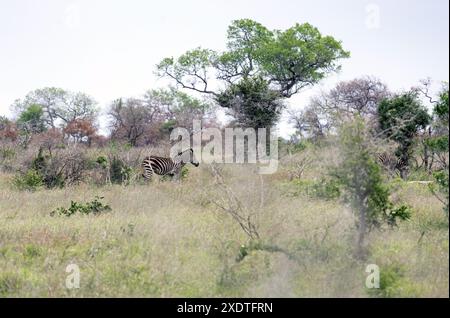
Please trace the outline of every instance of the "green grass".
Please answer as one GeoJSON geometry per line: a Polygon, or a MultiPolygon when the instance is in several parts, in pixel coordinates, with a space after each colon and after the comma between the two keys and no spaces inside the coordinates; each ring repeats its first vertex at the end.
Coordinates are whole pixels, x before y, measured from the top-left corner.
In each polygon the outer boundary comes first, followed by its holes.
{"type": "MultiPolygon", "coordinates": [[[[296,259],[290,259],[284,253],[259,250],[250,251],[240,262],[236,261],[242,244],[247,244],[249,240],[238,224],[214,204],[226,202],[226,197],[216,186],[207,166],[202,164],[199,168],[190,168],[188,177],[181,183],[161,182],[123,186],[118,185],[99,187],[84,184],[74,187],[50,190],[20,191],[11,187],[12,175],[0,174],[0,297],[449,297],[448,222],[438,201],[430,194],[425,185],[404,183],[397,187],[393,199],[411,205],[414,211],[410,221],[400,223],[399,228],[382,232],[373,231],[368,238],[369,259],[363,261],[353,258],[355,232],[353,215],[339,200],[312,196],[301,190],[292,197],[283,185],[286,181],[284,166],[274,175],[264,176],[262,193],[260,177],[248,166],[225,166],[223,172],[225,180],[254,219],[262,240],[289,251],[296,259]],[[104,197],[103,202],[111,206],[111,212],[96,215],[50,216],[50,212],[59,206],[69,206],[70,201],[85,202],[93,200],[97,196],[104,197]],[[372,263],[378,264],[382,271],[383,290],[376,293],[365,288],[366,266],[372,263]],[[80,267],[80,289],[65,288],[66,266],[73,263],[80,267]]],[[[309,180],[320,180],[320,175],[312,176],[312,172],[321,168],[314,167],[304,175],[309,180]]]]}

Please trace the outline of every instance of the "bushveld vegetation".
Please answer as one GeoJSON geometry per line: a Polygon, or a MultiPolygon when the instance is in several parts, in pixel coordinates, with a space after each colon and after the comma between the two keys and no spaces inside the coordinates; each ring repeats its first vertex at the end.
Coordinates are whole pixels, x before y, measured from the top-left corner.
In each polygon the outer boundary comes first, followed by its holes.
{"type": "Polygon", "coordinates": [[[290,140],[279,139],[279,167],[274,174],[258,175],[258,164],[201,164],[197,169],[186,165],[177,183],[165,176],[146,183],[141,176],[141,161],[149,154],[167,156],[172,145],[168,137],[174,127],[186,127],[193,133],[192,120],[201,119],[204,127],[225,127],[215,120],[215,107],[224,107],[234,119],[227,127],[273,128],[285,107],[284,100],[339,69],[339,59],[350,57],[338,41],[322,34],[310,24],[297,25],[285,31],[271,31],[251,20],[237,20],[228,29],[227,52],[195,49],[177,58],[165,58],[157,67],[157,74],[170,78],[182,89],[150,90],[140,97],[118,98],[109,107],[110,135],[100,135],[96,124],[98,112],[94,99],[84,94],[51,87],[35,90],[13,104],[14,119],[0,117],[0,297],[307,297],[447,297],[449,292],[448,161],[448,87],[445,83],[437,96],[429,96],[430,80],[406,92],[392,92],[378,79],[366,77],[340,83],[334,88],[315,97],[299,112],[288,110],[296,131],[290,140]],[[65,285],[68,264],[77,264],[80,270],[80,288],[70,289],[65,285]],[[380,267],[380,289],[368,289],[365,285],[369,263],[380,267]],[[222,83],[223,91],[210,91],[207,81],[211,78],[222,83]],[[188,91],[205,94],[213,99],[187,95],[188,91]]]}

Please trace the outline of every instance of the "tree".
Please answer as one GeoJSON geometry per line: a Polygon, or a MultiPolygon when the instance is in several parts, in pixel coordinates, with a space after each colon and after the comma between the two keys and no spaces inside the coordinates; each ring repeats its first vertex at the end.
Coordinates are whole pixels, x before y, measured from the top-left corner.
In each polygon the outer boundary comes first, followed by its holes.
{"type": "Polygon", "coordinates": [[[164,127],[168,129],[176,127],[183,127],[190,130],[192,132],[193,128],[192,125],[194,120],[213,120],[214,116],[212,104],[210,102],[193,97],[172,87],[169,89],[165,89],[149,90],[144,96],[144,100],[145,104],[154,107],[158,108],[158,120],[162,123],[164,127]]]}
{"type": "Polygon", "coordinates": [[[170,134],[171,130],[176,127],[183,127],[188,129],[192,132],[193,128],[192,125],[194,119],[212,119],[212,107],[211,103],[196,98],[172,88],[167,89],[150,90],[145,93],[143,97],[139,98],[117,99],[111,106],[109,114],[111,118],[112,139],[125,140],[133,146],[144,144],[150,144],[170,134]]]}
{"type": "Polygon", "coordinates": [[[92,121],[87,119],[75,119],[68,123],[64,129],[64,133],[72,138],[76,143],[86,142],[90,147],[92,140],[92,138],[96,135],[97,129],[92,121]]]}
{"type": "Polygon", "coordinates": [[[395,207],[389,199],[389,190],[383,181],[379,167],[375,161],[370,139],[370,134],[366,128],[363,120],[357,116],[353,122],[347,123],[342,126],[339,131],[340,159],[340,163],[335,169],[332,174],[342,186],[345,192],[345,199],[350,205],[357,217],[357,227],[358,231],[357,248],[358,256],[364,256],[363,248],[366,234],[375,228],[380,228],[384,223],[395,227],[397,218],[404,220],[410,218],[410,210],[405,206],[395,207]]]}
{"type": "Polygon", "coordinates": [[[329,102],[328,105],[322,105],[325,109],[329,108],[330,111],[335,111],[338,115],[340,117],[353,119],[355,115],[367,118],[372,118],[376,115],[378,104],[384,99],[388,97],[390,93],[386,85],[376,78],[367,76],[348,81],[344,81],[339,83],[329,92],[328,97],[329,102]]]}
{"type": "Polygon", "coordinates": [[[20,113],[17,123],[22,127],[22,129],[27,131],[32,134],[40,133],[45,131],[45,122],[43,116],[43,111],[41,106],[36,104],[30,104],[24,111],[20,113]]]}
{"type": "Polygon", "coordinates": [[[337,130],[341,124],[354,120],[355,116],[359,116],[365,119],[369,124],[376,117],[378,104],[384,99],[390,96],[390,92],[385,84],[373,77],[365,76],[366,77],[356,78],[352,80],[339,82],[336,86],[327,92],[323,92],[311,98],[308,108],[315,112],[324,124],[325,124],[331,129],[337,130]]]}
{"type": "Polygon", "coordinates": [[[109,114],[111,118],[111,138],[117,140],[123,140],[127,142],[132,146],[137,146],[142,140],[150,128],[154,118],[158,111],[157,107],[146,107],[141,99],[130,98],[125,100],[119,99],[113,102],[110,109],[109,114]]]}
{"type": "Polygon", "coordinates": [[[13,103],[12,108],[16,114],[20,114],[27,110],[30,106],[37,105],[41,107],[42,111],[42,119],[44,122],[46,128],[56,128],[59,119],[64,125],[76,119],[83,119],[92,118],[97,114],[96,103],[91,97],[83,93],[66,91],[60,88],[48,87],[42,89],[38,89],[27,94],[23,100],[18,99],[13,103]]]}
{"type": "Polygon", "coordinates": [[[272,127],[279,119],[283,105],[280,96],[278,92],[269,88],[268,83],[263,79],[259,77],[243,79],[236,84],[231,85],[217,96],[216,100],[220,106],[231,110],[231,115],[236,119],[237,123],[245,127],[261,128],[266,127],[272,127]]]}
{"type": "Polygon", "coordinates": [[[306,137],[310,138],[314,141],[318,141],[324,138],[330,132],[331,126],[329,122],[325,119],[320,110],[318,110],[314,105],[310,105],[305,108],[299,111],[289,111],[289,122],[294,125],[297,134],[302,138],[306,137]]]}
{"type": "Polygon", "coordinates": [[[158,75],[170,78],[183,88],[206,94],[212,95],[220,106],[231,109],[241,123],[246,124],[250,123],[270,127],[275,121],[266,119],[278,114],[282,105],[279,99],[288,98],[297,93],[303,88],[314,84],[323,79],[326,75],[339,69],[338,60],[348,57],[349,53],[343,50],[341,43],[330,36],[323,36],[318,29],[307,23],[295,25],[284,31],[271,31],[259,23],[248,19],[234,20],[228,28],[226,50],[222,52],[199,48],[187,52],[176,59],[172,57],[163,59],[157,66],[158,75]],[[215,90],[211,87],[220,87],[215,90]],[[256,109],[256,114],[251,111],[256,109]]]}
{"type": "Polygon", "coordinates": [[[427,129],[420,133],[418,138],[420,142],[419,153],[421,161],[416,163],[417,168],[424,168],[431,175],[435,166],[442,168],[448,167],[448,160],[445,155],[448,151],[448,110],[447,113],[447,120],[445,117],[445,109],[448,108],[448,83],[444,83],[437,100],[430,95],[430,89],[432,82],[430,78],[428,78],[420,81],[420,86],[411,88],[427,101],[433,109],[433,113],[431,125],[428,126],[427,129]],[[445,107],[445,97],[447,93],[447,107],[445,107]],[[444,113],[439,112],[444,110],[444,113]]]}
{"type": "Polygon", "coordinates": [[[430,189],[435,196],[443,203],[445,212],[448,219],[449,211],[449,164],[448,160],[449,144],[449,92],[448,85],[441,90],[439,94],[439,98],[434,107],[434,120],[433,124],[435,128],[435,136],[428,140],[428,145],[438,156],[440,163],[439,170],[435,171],[433,174],[437,187],[431,185],[430,189]]]}
{"type": "Polygon", "coordinates": [[[96,102],[93,98],[86,94],[81,92],[66,92],[66,93],[62,101],[62,105],[57,109],[56,113],[57,117],[63,121],[65,125],[71,122],[78,120],[86,120],[90,121],[94,120],[97,113],[96,102]]]}
{"type": "Polygon", "coordinates": [[[414,143],[414,139],[419,131],[426,128],[430,121],[430,117],[427,111],[419,100],[416,92],[407,92],[381,101],[377,109],[379,128],[383,136],[396,142],[398,146],[395,152],[396,157],[403,163],[399,167],[402,178],[405,178],[411,157],[414,143]]]}

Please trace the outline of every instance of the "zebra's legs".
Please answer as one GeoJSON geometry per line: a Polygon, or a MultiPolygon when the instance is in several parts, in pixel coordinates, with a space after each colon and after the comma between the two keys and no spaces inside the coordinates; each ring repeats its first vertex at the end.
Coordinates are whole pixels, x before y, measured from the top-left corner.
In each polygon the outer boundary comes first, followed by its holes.
{"type": "Polygon", "coordinates": [[[147,183],[151,182],[153,179],[153,172],[151,171],[144,171],[142,174],[142,176],[147,183]]]}

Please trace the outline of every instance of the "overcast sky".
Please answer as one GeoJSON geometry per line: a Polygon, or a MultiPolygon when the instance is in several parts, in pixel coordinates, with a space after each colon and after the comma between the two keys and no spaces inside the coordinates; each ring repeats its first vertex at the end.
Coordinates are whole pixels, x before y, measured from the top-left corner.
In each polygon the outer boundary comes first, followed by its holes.
{"type": "MultiPolygon", "coordinates": [[[[155,64],[165,57],[178,55],[189,49],[199,46],[220,50],[224,48],[227,27],[233,19],[251,18],[271,29],[285,29],[296,23],[308,22],[319,28],[322,33],[330,35],[343,42],[343,47],[351,52],[351,58],[343,62],[342,72],[330,77],[312,89],[301,93],[290,101],[291,107],[303,107],[317,90],[327,88],[339,81],[366,75],[373,75],[383,80],[394,90],[408,89],[422,79],[430,76],[438,89],[440,81],[449,81],[449,0],[380,0],[368,1],[360,0],[322,1],[284,0],[168,0],[161,1],[115,0],[81,0],[77,1],[59,0],[0,0],[0,115],[10,115],[9,107],[14,100],[35,89],[50,86],[88,93],[98,101],[101,108],[105,109],[111,100],[123,96],[138,96],[148,89],[164,85],[154,75],[155,64]]],[[[280,127],[284,134],[289,131],[285,123],[280,127]]]]}

